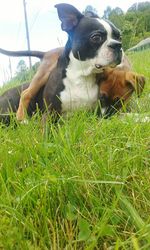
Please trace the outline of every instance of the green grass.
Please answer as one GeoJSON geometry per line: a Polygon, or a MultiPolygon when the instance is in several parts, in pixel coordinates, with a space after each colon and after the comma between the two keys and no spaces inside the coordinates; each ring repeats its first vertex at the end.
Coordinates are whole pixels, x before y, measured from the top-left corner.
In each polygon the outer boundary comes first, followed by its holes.
{"type": "Polygon", "coordinates": [[[14,129],[13,124],[7,128],[0,128],[0,236],[0,249],[22,249],[33,250],[84,249],[88,250],[95,249],[128,249],[143,250],[150,249],[150,123],[144,121],[142,117],[150,115],[150,87],[149,83],[150,77],[150,50],[129,55],[136,71],[144,74],[148,79],[143,93],[139,101],[134,95],[131,104],[131,110],[134,116],[115,116],[110,120],[97,119],[93,113],[77,112],[67,119],[61,121],[56,125],[50,124],[46,134],[42,135],[40,118],[34,118],[30,120],[28,125],[19,125],[14,129]],[[138,112],[140,118],[136,120],[134,114],[138,112]]]}

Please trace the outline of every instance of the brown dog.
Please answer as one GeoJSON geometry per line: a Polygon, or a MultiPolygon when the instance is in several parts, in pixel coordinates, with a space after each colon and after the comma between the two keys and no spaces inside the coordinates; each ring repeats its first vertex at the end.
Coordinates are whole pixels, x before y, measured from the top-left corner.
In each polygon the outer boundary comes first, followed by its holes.
{"type": "Polygon", "coordinates": [[[140,96],[143,90],[145,84],[145,80],[144,76],[138,74],[130,71],[120,70],[122,69],[116,69],[108,68],[104,70],[103,74],[99,74],[97,80],[100,87],[99,100],[100,98],[101,108],[101,112],[105,114],[105,117],[109,117],[115,113],[122,107],[124,103],[128,101],[134,91],[135,91],[138,97],[140,96]]]}

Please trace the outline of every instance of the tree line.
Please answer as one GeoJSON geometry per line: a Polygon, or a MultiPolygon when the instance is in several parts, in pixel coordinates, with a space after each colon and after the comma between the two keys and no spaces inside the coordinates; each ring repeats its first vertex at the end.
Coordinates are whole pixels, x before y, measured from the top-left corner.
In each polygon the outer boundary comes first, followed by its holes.
{"type": "MultiPolygon", "coordinates": [[[[128,10],[125,14],[122,9],[118,7],[112,9],[109,5],[106,9],[102,17],[109,20],[113,23],[121,30],[122,34],[122,41],[124,50],[126,50],[132,47],[142,40],[148,37],[150,37],[150,2],[145,2],[137,3],[133,4],[128,10]]],[[[37,64],[35,67],[34,66],[32,71],[28,71],[31,73],[27,74],[26,75],[27,69],[27,67],[24,60],[20,60],[17,67],[17,79],[22,80],[26,80],[31,77],[31,76],[36,70],[37,64]]],[[[89,5],[88,5],[83,12],[85,14],[89,14],[89,16],[91,12],[93,12],[98,15],[98,11],[93,6],[89,5]]]]}
{"type": "MultiPolygon", "coordinates": [[[[121,30],[122,34],[122,41],[124,50],[126,50],[132,47],[142,40],[148,37],[150,37],[150,1],[145,1],[147,2],[135,3],[128,9],[126,13],[124,13],[122,9],[118,7],[114,8],[114,9],[109,6],[105,10],[102,18],[108,19],[109,20],[113,23],[121,30]]],[[[88,12],[92,11],[96,13],[97,15],[97,10],[92,6],[87,6],[84,12],[88,12]]]]}

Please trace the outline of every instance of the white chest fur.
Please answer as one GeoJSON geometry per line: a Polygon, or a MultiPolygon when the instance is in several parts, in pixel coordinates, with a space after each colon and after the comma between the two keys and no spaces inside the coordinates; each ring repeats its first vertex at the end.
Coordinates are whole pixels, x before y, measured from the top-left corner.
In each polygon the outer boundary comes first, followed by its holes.
{"type": "Polygon", "coordinates": [[[70,63],[67,69],[66,76],[66,77],[63,81],[63,83],[65,87],[63,91],[62,91],[60,95],[60,99],[62,103],[62,112],[65,112],[82,108],[86,108],[86,109],[95,107],[98,97],[98,87],[96,83],[95,74],[89,73],[90,69],[87,66],[87,62],[82,62],[74,58],[70,63]]]}

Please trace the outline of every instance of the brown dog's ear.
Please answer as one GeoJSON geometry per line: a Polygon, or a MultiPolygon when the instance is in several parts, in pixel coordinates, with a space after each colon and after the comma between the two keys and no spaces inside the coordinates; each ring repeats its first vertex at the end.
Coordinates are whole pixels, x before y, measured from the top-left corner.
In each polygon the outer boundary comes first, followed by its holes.
{"type": "Polygon", "coordinates": [[[138,96],[139,98],[140,96],[143,91],[145,83],[145,77],[143,75],[139,75],[135,73],[131,72],[127,72],[126,75],[126,83],[131,86],[129,87],[131,88],[135,91],[138,96]]]}
{"type": "Polygon", "coordinates": [[[83,16],[81,12],[79,11],[73,6],[69,4],[61,3],[63,4],[56,4],[55,7],[57,8],[58,16],[62,23],[61,22],[61,26],[62,30],[63,30],[69,33],[69,32],[73,30],[74,28],[78,23],[83,16]]]}

